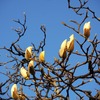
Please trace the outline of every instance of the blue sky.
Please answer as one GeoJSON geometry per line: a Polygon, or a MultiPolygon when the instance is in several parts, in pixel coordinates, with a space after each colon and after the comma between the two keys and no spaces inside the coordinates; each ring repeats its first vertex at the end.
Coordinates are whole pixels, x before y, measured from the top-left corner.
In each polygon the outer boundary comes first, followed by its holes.
{"type": "MultiPolygon", "coordinates": [[[[23,49],[24,50],[33,43],[37,46],[38,46],[40,41],[42,40],[43,36],[42,31],[41,33],[40,27],[41,25],[45,25],[47,30],[47,36],[45,49],[46,51],[46,57],[47,61],[52,63],[54,57],[58,57],[58,53],[60,46],[61,42],[65,39],[69,39],[70,34],[74,34],[76,39],[77,38],[80,41],[82,41],[82,37],[81,39],[76,33],[69,29],[63,26],[61,23],[61,22],[65,21],[63,22],[67,23],[71,25],[75,25],[69,22],[71,19],[76,20],[79,22],[81,21],[81,17],[76,16],[74,12],[73,11],[68,9],[66,0],[31,0],[27,1],[23,0],[8,0],[10,1],[4,0],[0,0],[0,47],[5,46],[9,47],[11,43],[15,40],[17,36],[15,32],[12,29],[13,27],[16,28],[20,26],[12,21],[14,19],[21,19],[23,22],[23,14],[25,11],[27,18],[27,30],[25,35],[18,43],[23,49]]],[[[90,21],[91,23],[91,34],[90,39],[93,39],[93,37],[96,33],[98,36],[99,41],[100,39],[100,33],[99,35],[100,30],[99,25],[100,27],[100,23],[90,17],[85,21],[90,21]]],[[[92,1],[87,4],[90,8],[95,11],[97,16],[100,17],[100,10],[99,12],[100,6],[99,8],[100,1],[98,0],[90,0],[92,1]]],[[[70,62],[70,63],[82,61],[83,60],[79,60],[77,56],[72,55],[70,62]]],[[[6,60],[4,55],[6,55],[6,53],[0,51],[0,56],[1,54],[0,61],[4,61],[6,60]]],[[[76,0],[75,2],[72,2],[73,5],[77,5],[78,4],[76,0]]],[[[80,49],[76,46],[78,45],[76,43],[74,51],[75,50],[80,49]]],[[[90,85],[95,88],[96,88],[96,85],[94,84],[90,85]]],[[[81,27],[81,32],[83,32],[83,27],[81,27]]],[[[93,14],[89,13],[89,17],[90,16],[93,14]]],[[[78,71],[78,75],[80,72],[81,71],[78,71]]],[[[84,71],[85,71],[84,67],[83,70],[84,71]]],[[[73,98],[75,98],[74,95],[73,98]]],[[[3,78],[2,80],[4,80],[3,78]]],[[[99,86],[98,88],[100,88],[99,86]]],[[[72,98],[71,100],[73,100],[72,98]]]]}

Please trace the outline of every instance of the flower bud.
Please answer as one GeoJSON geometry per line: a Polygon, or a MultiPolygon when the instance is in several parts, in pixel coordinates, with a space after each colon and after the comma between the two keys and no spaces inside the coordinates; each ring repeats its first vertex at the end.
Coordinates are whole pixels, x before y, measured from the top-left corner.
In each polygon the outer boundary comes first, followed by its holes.
{"type": "Polygon", "coordinates": [[[72,52],[74,49],[74,43],[75,37],[74,39],[74,35],[73,33],[70,37],[70,39],[67,43],[67,50],[68,52],[72,52]]]}
{"type": "Polygon", "coordinates": [[[25,53],[25,57],[28,61],[32,56],[32,48],[34,47],[30,46],[27,48],[26,48],[25,53]]]}
{"type": "Polygon", "coordinates": [[[26,79],[29,79],[30,76],[28,71],[27,71],[23,66],[20,70],[21,75],[26,79]]]}
{"type": "Polygon", "coordinates": [[[39,61],[41,62],[45,62],[45,51],[42,51],[39,56],[39,61]]]}
{"type": "Polygon", "coordinates": [[[15,83],[11,88],[11,97],[16,100],[18,99],[18,98],[17,85],[15,83]]]}
{"type": "Polygon", "coordinates": [[[90,22],[88,22],[84,24],[83,30],[85,38],[88,38],[90,35],[90,28],[91,30],[90,22]]]}
{"type": "Polygon", "coordinates": [[[66,50],[67,44],[67,40],[65,39],[62,43],[60,47],[59,54],[59,55],[61,58],[65,58],[66,56],[66,50]]]}

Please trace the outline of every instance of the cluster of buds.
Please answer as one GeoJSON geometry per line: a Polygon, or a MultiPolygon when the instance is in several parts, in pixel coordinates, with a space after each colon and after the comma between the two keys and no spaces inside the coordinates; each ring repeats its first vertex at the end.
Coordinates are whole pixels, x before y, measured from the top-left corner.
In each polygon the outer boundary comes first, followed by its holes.
{"type": "Polygon", "coordinates": [[[72,34],[69,38],[71,39],[68,41],[65,39],[62,43],[60,47],[59,54],[60,57],[62,58],[66,58],[66,52],[70,52],[71,53],[74,49],[74,43],[75,37],[74,39],[74,34],[72,34]]]}
{"type": "MultiPolygon", "coordinates": [[[[26,48],[25,53],[25,59],[29,61],[28,66],[28,70],[25,69],[23,65],[20,69],[20,72],[23,78],[27,80],[30,78],[30,74],[34,75],[32,74],[34,74],[34,60],[36,60],[32,58],[33,54],[32,50],[33,48],[34,47],[30,46],[26,48]]],[[[11,88],[11,97],[16,100],[25,100],[25,96],[23,94],[19,94],[18,91],[17,86],[15,83],[11,88]]],[[[39,57],[37,61],[41,63],[44,62],[45,62],[45,51],[41,51],[43,52],[40,52],[39,57]]]]}
{"type": "MultiPolygon", "coordinates": [[[[21,67],[20,72],[24,79],[25,77],[26,80],[30,78],[30,74],[32,74],[33,76],[34,72],[34,60],[36,59],[32,58],[33,54],[32,49],[34,47],[30,46],[26,48],[25,53],[25,59],[28,60],[29,60],[28,69],[27,71],[24,67],[21,67]]],[[[40,51],[39,58],[37,61],[43,63],[41,62],[45,62],[45,51],[42,51],[41,53],[40,51]]]]}
{"type": "MultiPolygon", "coordinates": [[[[23,78],[27,80],[30,78],[30,74],[32,74],[33,76],[34,72],[34,61],[40,62],[41,63],[45,62],[45,51],[40,52],[39,56],[37,56],[39,57],[35,59],[33,56],[33,52],[32,51],[33,48],[34,47],[30,46],[26,48],[25,53],[25,59],[29,61],[28,66],[28,70],[26,70],[24,66],[21,67],[20,72],[23,78]]],[[[59,51],[59,56],[62,58],[66,58],[67,52],[72,53],[74,49],[74,43],[75,37],[74,39],[74,34],[73,34],[69,37],[69,41],[68,42],[66,38],[61,44],[59,51]]],[[[13,99],[18,100],[25,100],[25,96],[21,94],[18,93],[17,85],[15,84],[14,84],[11,89],[11,95],[13,99]]],[[[84,24],[83,29],[83,33],[85,38],[87,39],[90,35],[90,28],[91,30],[90,22],[88,22],[84,24]]]]}
{"type": "MultiPolygon", "coordinates": [[[[66,58],[66,52],[70,52],[71,53],[74,49],[74,43],[75,37],[74,39],[74,34],[73,34],[69,37],[70,39],[68,42],[66,38],[62,43],[60,47],[59,54],[60,57],[62,58],[66,58]]],[[[86,22],[83,27],[83,33],[85,38],[87,39],[90,35],[90,28],[91,30],[90,22],[86,22]]]]}

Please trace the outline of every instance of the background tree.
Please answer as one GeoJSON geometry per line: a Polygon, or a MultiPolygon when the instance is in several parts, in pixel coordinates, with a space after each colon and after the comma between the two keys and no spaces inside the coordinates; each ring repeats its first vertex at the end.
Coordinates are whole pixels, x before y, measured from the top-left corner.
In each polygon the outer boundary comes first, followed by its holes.
{"type": "Polygon", "coordinates": [[[89,1],[87,0],[81,1],[83,0],[77,0],[77,5],[73,6],[73,1],[69,0],[67,2],[66,0],[66,5],[70,11],[74,12],[76,16],[80,18],[80,20],[73,19],[69,19],[71,24],[67,24],[66,22],[62,22],[62,23],[66,28],[67,30],[71,29],[73,33],[74,34],[70,33],[70,37],[66,37],[66,40],[62,41],[60,45],[59,43],[59,48],[57,54],[58,56],[53,58],[52,62],[47,60],[45,54],[48,55],[46,49],[47,30],[45,25],[41,25],[40,28],[43,34],[43,39],[42,37],[40,42],[39,40],[39,44],[38,46],[30,40],[27,41],[31,41],[29,45],[25,50],[20,44],[22,37],[23,39],[27,30],[27,20],[25,12],[23,15],[24,17],[24,21],[19,20],[13,20],[14,22],[20,26],[21,27],[15,28],[13,28],[17,35],[15,40],[8,46],[4,45],[3,47],[0,47],[1,54],[1,58],[2,60],[2,55],[3,49],[7,53],[6,57],[7,57],[5,61],[0,61],[0,65],[1,69],[0,74],[4,79],[5,81],[1,82],[0,85],[0,99],[3,100],[9,100],[14,98],[16,100],[26,100],[24,99],[31,100],[57,100],[55,99],[62,100],[68,100],[72,98],[71,96],[76,95],[74,99],[79,100],[98,100],[100,99],[99,92],[100,92],[98,88],[96,88],[88,87],[92,85],[90,84],[98,85],[99,88],[100,82],[100,77],[99,72],[100,74],[100,67],[99,69],[100,63],[100,41],[98,35],[93,33],[91,23],[89,19],[93,18],[98,24],[100,20],[94,11],[88,5],[89,1]],[[77,63],[73,61],[73,59],[77,59],[77,63]],[[90,37],[92,33],[94,34],[92,38],[90,38],[90,37]],[[77,50],[75,50],[75,46],[77,46],[77,50]],[[30,92],[29,93],[28,95],[26,91],[30,92]]]}

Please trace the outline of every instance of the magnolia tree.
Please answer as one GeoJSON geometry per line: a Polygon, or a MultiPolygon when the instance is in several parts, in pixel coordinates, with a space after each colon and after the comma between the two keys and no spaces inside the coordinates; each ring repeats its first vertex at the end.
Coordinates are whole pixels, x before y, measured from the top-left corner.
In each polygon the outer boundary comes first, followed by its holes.
{"type": "Polygon", "coordinates": [[[99,69],[100,63],[100,49],[98,49],[100,42],[98,39],[97,35],[94,35],[92,41],[89,37],[91,36],[91,29],[94,27],[91,27],[91,23],[90,21],[86,21],[90,12],[92,18],[98,21],[99,22],[100,20],[96,15],[94,11],[93,11],[88,7],[86,5],[88,2],[88,0],[84,0],[84,3],[82,0],[78,0],[79,4],[79,6],[75,6],[71,5],[72,1],[68,0],[67,2],[69,10],[73,10],[76,15],[80,17],[81,15],[82,17],[80,23],[76,20],[71,20],[72,23],[76,24],[77,28],[77,29],[69,25],[65,23],[67,22],[62,22],[63,25],[67,28],[71,29],[74,33],[79,35],[79,37],[83,38],[83,41],[79,41],[78,39],[74,37],[76,35],[72,34],[71,33],[70,37],[66,38],[60,45],[58,52],[59,57],[53,59],[55,60],[51,63],[47,62],[45,58],[45,54],[46,52],[44,48],[45,47],[46,39],[46,28],[43,24],[40,28],[43,33],[44,36],[37,49],[34,43],[30,44],[29,44],[25,51],[18,43],[22,37],[24,37],[25,34],[27,29],[26,24],[27,26],[26,19],[27,19],[25,13],[24,16],[24,23],[23,23],[19,20],[14,20],[17,24],[21,25],[21,28],[15,29],[14,30],[18,36],[18,37],[9,47],[3,46],[5,47],[0,47],[1,52],[4,50],[8,52],[7,58],[8,56],[9,60],[8,61],[0,62],[0,68],[4,67],[6,71],[4,73],[1,69],[0,71],[0,75],[4,75],[5,77],[5,81],[0,83],[0,100],[8,100],[12,99],[17,100],[70,100],[71,96],[71,92],[77,97],[73,100],[84,100],[85,98],[89,100],[100,100],[100,93],[99,89],[95,88],[87,89],[87,88],[83,88],[86,84],[89,88],[89,83],[94,84],[100,85],[100,67],[99,69]],[[81,57],[85,59],[81,62],[79,62],[70,66],[71,61],[70,58],[73,54],[76,57],[74,58],[81,57]],[[82,74],[80,74],[76,75],[75,73],[82,70],[82,66],[86,66],[87,71],[82,74]],[[75,44],[76,43],[80,49],[80,51],[76,51],[74,50],[75,44]],[[24,91],[29,91],[31,95],[29,95],[24,91]],[[91,92],[96,91],[94,95],[91,92]],[[11,65],[8,68],[7,65],[11,65]],[[84,30],[81,30],[81,26],[82,28],[84,30]]]}

